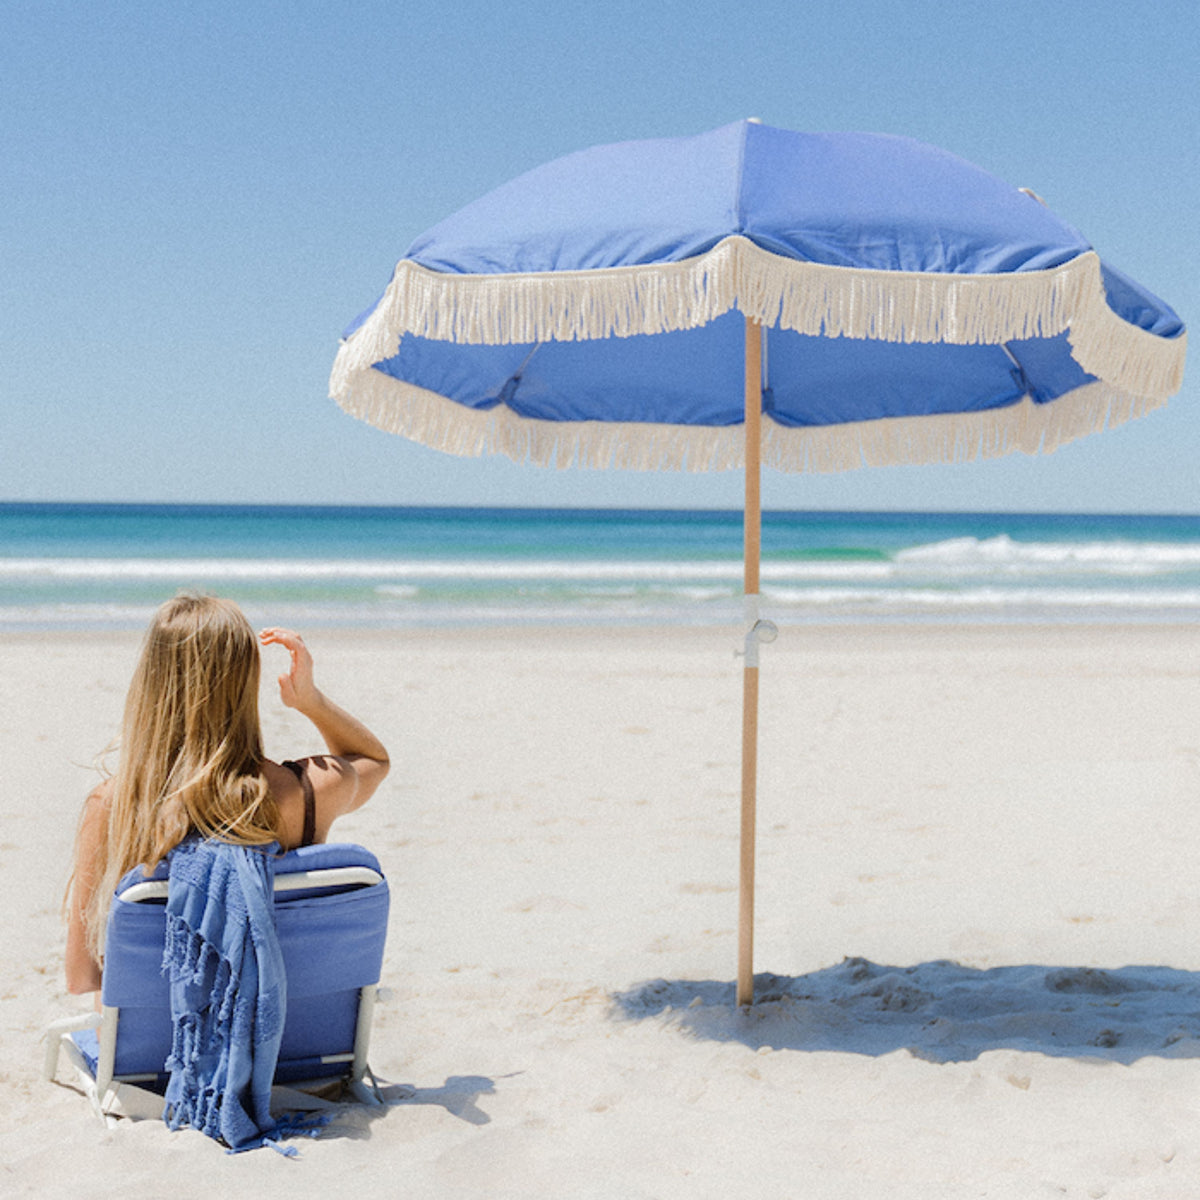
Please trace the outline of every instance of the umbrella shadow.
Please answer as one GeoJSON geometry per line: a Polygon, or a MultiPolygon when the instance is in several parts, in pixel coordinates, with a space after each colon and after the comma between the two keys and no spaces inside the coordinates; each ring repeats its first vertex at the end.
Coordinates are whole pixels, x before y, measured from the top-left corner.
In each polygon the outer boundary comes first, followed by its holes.
{"type": "Polygon", "coordinates": [[[1117,969],[1031,965],[979,969],[944,960],[903,967],[880,965],[861,958],[847,958],[840,964],[801,976],[756,975],[754,1006],[737,1008],[733,982],[658,979],[611,996],[613,1015],[626,1020],[657,1020],[691,1038],[742,1043],[747,1047],[842,1052],[879,1056],[903,1049],[926,1061],[942,1063],[970,1060],[996,1049],[1024,1050],[1060,1057],[1098,1058],[1128,1064],[1144,1057],[1200,1058],[1200,973],[1159,966],[1128,966],[1117,969]]]}

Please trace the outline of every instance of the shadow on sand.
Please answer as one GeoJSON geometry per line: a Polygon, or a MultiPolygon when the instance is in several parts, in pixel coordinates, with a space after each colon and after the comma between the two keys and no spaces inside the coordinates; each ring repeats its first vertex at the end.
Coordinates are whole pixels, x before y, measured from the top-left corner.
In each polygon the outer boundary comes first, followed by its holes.
{"type": "Polygon", "coordinates": [[[372,1127],[375,1122],[386,1118],[393,1108],[423,1104],[437,1106],[463,1121],[476,1126],[488,1125],[492,1119],[477,1103],[481,1097],[494,1094],[496,1081],[486,1076],[449,1076],[442,1085],[426,1087],[375,1080],[381,1105],[375,1106],[356,1102],[344,1096],[338,1101],[331,1102],[327,1111],[328,1121],[314,1130],[313,1135],[323,1140],[347,1139],[352,1140],[368,1140],[372,1135],[372,1127]]]}
{"type": "Polygon", "coordinates": [[[443,1086],[423,1088],[405,1084],[385,1084],[379,1088],[385,1105],[389,1107],[412,1105],[435,1105],[443,1108],[452,1115],[473,1125],[486,1125],[492,1120],[477,1104],[481,1096],[495,1094],[495,1080],[484,1076],[453,1076],[447,1078],[443,1086]]]}
{"type": "Polygon", "coordinates": [[[1025,1050],[1054,1056],[1091,1057],[1129,1064],[1144,1057],[1200,1058],[1200,973],[1158,966],[1129,966],[1117,969],[1028,965],[978,969],[943,960],[907,967],[888,966],[850,957],[836,966],[799,976],[756,975],[754,1006],[737,1009],[732,982],[657,979],[612,996],[614,1014],[630,1020],[658,1019],[693,1038],[740,1042],[748,1047],[843,1052],[876,1056],[907,1048],[915,1057],[937,1063],[969,1060],[995,1049],[1025,1050]]]}

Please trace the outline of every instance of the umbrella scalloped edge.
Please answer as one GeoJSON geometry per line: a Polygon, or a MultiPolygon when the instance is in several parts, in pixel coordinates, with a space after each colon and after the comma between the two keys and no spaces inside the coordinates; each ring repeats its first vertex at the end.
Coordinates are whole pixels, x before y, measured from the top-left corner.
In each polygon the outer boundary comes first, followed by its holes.
{"type": "Polygon", "coordinates": [[[701,326],[736,307],[767,327],[778,326],[813,336],[871,338],[894,342],[1000,343],[1068,331],[1074,354],[1083,369],[1119,391],[1144,398],[1166,398],[1181,387],[1187,335],[1162,338],[1123,320],[1107,305],[1098,256],[1089,251],[1054,269],[1006,274],[965,275],[864,270],[792,260],[770,253],[741,236],[730,236],[704,254],[681,262],[532,274],[458,275],[437,273],[402,259],[385,293],[369,318],[342,346],[333,369],[330,394],[340,400],[358,388],[373,364],[396,353],[403,334],[469,344],[526,344],[654,334],[701,326]]]}
{"type": "MultiPolygon", "coordinates": [[[[478,411],[374,370],[364,373],[345,394],[331,393],[346,412],[383,430],[457,456],[474,457],[496,452],[517,462],[542,466],[704,471],[738,469],[744,465],[743,426],[714,427],[600,422],[557,422],[522,418],[503,405],[478,411]]],[[[963,462],[1015,453],[1046,453],[1083,436],[1122,424],[1164,405],[1166,399],[1138,397],[1094,381],[1048,404],[1036,404],[1027,398],[1014,405],[979,412],[883,419],[817,427],[789,428],[764,419],[762,465],[785,472],[829,473],[870,466],[963,462]]]]}

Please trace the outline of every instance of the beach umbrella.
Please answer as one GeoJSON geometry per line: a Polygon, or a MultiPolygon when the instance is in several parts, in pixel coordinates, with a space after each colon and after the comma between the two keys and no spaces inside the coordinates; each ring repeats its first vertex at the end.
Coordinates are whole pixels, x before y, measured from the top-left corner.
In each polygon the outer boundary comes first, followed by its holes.
{"type": "Polygon", "coordinates": [[[330,394],[347,411],[381,428],[460,456],[499,452],[519,462],[571,466],[745,470],[745,641],[738,1003],[753,999],[753,921],[759,643],[775,633],[758,611],[761,464],[785,471],[832,471],[867,465],[944,462],[1046,450],[1160,407],[1181,385],[1186,338],[1182,322],[1163,301],[1100,260],[1088,241],[1037,198],[942,150],[901,137],[852,133],[805,134],[744,121],[693,137],[624,142],[573,153],[515,178],[420,235],[400,260],[381,298],[347,329],[331,375],[330,394]]]}

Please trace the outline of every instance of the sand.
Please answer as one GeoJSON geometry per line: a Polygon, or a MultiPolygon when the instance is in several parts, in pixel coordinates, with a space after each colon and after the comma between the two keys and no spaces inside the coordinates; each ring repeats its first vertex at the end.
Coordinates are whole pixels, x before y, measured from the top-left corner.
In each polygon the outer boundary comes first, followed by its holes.
{"type": "MultiPolygon", "coordinates": [[[[734,1008],[741,669],[731,631],[514,630],[371,634],[311,631],[320,682],[386,740],[396,765],[379,795],[334,831],[377,852],[393,889],[392,921],[370,1060],[393,1103],[378,1113],[351,1106],[291,1161],[266,1150],[230,1157],[202,1136],[146,1120],[103,1129],[77,1091],[41,1080],[39,1035],[47,1021],[83,1006],[63,990],[59,905],[79,803],[94,777],[89,762],[114,733],[138,638],[127,634],[0,638],[3,938],[0,1193],[17,1196],[210,1196],[228,1188],[302,1197],[355,1193],[415,1197],[921,1197],[1195,1197],[1200,1189],[1200,757],[1200,628],[836,628],[788,629],[763,657],[757,950],[760,1002],[748,1012],[734,1008]]],[[[267,751],[281,758],[319,749],[302,719],[281,708],[270,687],[263,690],[267,751]]]]}

